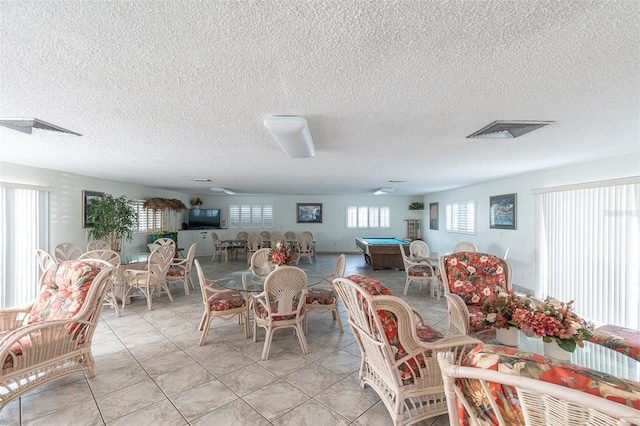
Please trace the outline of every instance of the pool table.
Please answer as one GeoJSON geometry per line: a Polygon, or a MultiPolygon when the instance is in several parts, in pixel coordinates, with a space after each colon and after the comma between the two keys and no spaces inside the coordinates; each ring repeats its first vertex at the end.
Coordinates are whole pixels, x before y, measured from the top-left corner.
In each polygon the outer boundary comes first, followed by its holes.
{"type": "Polygon", "coordinates": [[[355,237],[356,245],[359,251],[363,253],[365,261],[375,270],[387,268],[396,268],[400,270],[404,270],[404,263],[399,248],[399,244],[403,245],[406,253],[408,253],[410,241],[397,238],[369,238],[355,237]]]}

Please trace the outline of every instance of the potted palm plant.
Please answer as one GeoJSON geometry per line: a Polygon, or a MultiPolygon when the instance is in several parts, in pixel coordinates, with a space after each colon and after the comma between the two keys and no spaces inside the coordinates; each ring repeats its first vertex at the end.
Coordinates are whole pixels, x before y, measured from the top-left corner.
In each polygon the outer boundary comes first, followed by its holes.
{"type": "Polygon", "coordinates": [[[110,243],[112,251],[120,252],[120,242],[124,237],[127,241],[131,241],[133,237],[133,231],[137,222],[137,212],[125,196],[116,197],[105,193],[101,200],[93,200],[90,204],[88,210],[88,219],[94,223],[94,227],[89,231],[89,236],[94,239],[104,239],[110,243]]]}

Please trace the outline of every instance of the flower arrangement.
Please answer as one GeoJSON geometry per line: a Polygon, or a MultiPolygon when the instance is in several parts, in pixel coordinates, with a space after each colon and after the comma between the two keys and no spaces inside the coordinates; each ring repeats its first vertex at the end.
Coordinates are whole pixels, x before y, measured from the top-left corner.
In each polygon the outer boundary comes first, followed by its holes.
{"type": "Polygon", "coordinates": [[[273,263],[277,265],[287,265],[291,263],[292,259],[292,255],[290,250],[286,242],[282,242],[272,243],[271,249],[269,253],[268,260],[273,263]]]}
{"type": "Polygon", "coordinates": [[[190,203],[193,206],[201,206],[203,203],[201,199],[199,198],[195,198],[191,200],[190,203]]]}
{"type": "Polygon", "coordinates": [[[573,300],[567,303],[561,302],[553,298],[546,298],[541,309],[537,309],[531,312],[527,311],[520,311],[514,314],[514,320],[519,322],[522,328],[529,330],[537,336],[542,337],[543,341],[549,343],[555,340],[559,347],[569,352],[574,352],[577,345],[584,348],[584,340],[588,340],[593,336],[594,324],[583,319],[573,312],[573,300]]]}
{"type": "Polygon", "coordinates": [[[409,210],[423,210],[424,208],[424,204],[421,202],[414,202],[409,205],[409,210]]]}
{"type": "Polygon", "coordinates": [[[505,290],[500,286],[495,286],[493,291],[486,299],[482,307],[483,320],[482,324],[486,326],[491,326],[498,329],[514,327],[520,329],[520,323],[514,317],[521,317],[526,312],[532,312],[531,302],[528,298],[517,296],[513,290],[505,290]]]}

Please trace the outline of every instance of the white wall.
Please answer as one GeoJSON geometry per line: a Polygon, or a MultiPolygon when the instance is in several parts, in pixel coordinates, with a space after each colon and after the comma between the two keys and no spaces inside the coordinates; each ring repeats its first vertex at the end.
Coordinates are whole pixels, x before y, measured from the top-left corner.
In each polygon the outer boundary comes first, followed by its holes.
{"type": "MultiPolygon", "coordinates": [[[[0,181],[11,183],[45,187],[51,188],[50,225],[49,252],[58,244],[64,242],[75,243],[85,250],[88,242],[88,229],[82,228],[82,191],[86,190],[109,193],[117,197],[123,195],[132,199],[147,199],[153,197],[172,198],[181,199],[187,206],[189,201],[189,194],[114,181],[73,174],[47,169],[24,166],[6,163],[0,163],[0,181]]],[[[148,234],[134,234],[133,241],[124,243],[124,254],[147,251],[148,234]]],[[[182,222],[179,217],[179,224],[182,222]]]]}
{"type": "Polygon", "coordinates": [[[423,235],[431,250],[441,252],[450,252],[459,241],[472,241],[480,251],[502,256],[506,248],[510,249],[508,258],[513,270],[513,284],[536,291],[535,268],[535,205],[532,190],[556,186],[589,182],[640,175],[640,156],[636,153],[581,164],[539,171],[442,192],[428,194],[424,196],[425,209],[423,222],[426,226],[423,235]],[[464,235],[445,232],[445,207],[447,202],[471,200],[476,199],[477,219],[477,235],[464,235]],[[489,229],[489,196],[517,193],[517,230],[489,229]],[[440,216],[439,230],[428,230],[428,204],[434,202],[439,202],[440,216]]]}
{"type": "MultiPolygon", "coordinates": [[[[408,206],[413,202],[419,200],[419,197],[394,196],[305,196],[257,195],[253,196],[245,195],[211,195],[199,197],[203,200],[202,208],[217,208],[221,210],[222,220],[227,220],[228,204],[245,204],[274,205],[275,229],[269,229],[270,233],[278,232],[283,234],[287,231],[292,231],[297,234],[303,231],[308,231],[312,232],[317,243],[316,248],[318,252],[358,252],[355,243],[355,237],[396,237],[403,238],[407,236],[407,228],[405,219],[420,219],[421,212],[409,211],[408,206]],[[370,230],[354,230],[346,228],[345,214],[347,205],[368,206],[390,206],[391,218],[391,229],[370,230]],[[297,217],[297,203],[322,203],[322,209],[323,223],[296,223],[297,217]]],[[[221,239],[233,239],[240,229],[228,229],[217,231],[218,235],[221,239]]]]}

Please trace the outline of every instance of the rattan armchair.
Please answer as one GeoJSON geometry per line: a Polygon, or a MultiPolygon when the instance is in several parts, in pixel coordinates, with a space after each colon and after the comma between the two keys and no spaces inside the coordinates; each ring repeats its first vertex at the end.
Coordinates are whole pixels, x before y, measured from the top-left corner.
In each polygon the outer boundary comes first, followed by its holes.
{"type": "Polygon", "coordinates": [[[102,261],[94,260],[91,264],[80,261],[64,261],[49,269],[40,279],[40,291],[33,305],[20,309],[0,310],[0,411],[9,403],[34,389],[55,379],[79,372],[84,372],[90,377],[94,376],[94,359],[91,352],[92,339],[101,313],[103,297],[111,281],[115,268],[103,261],[102,268],[94,267],[102,261]]]}

